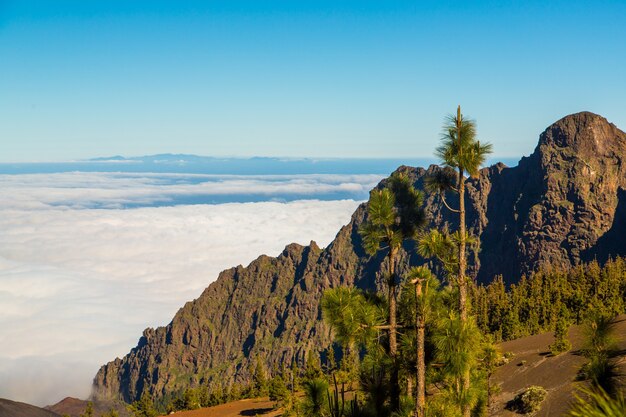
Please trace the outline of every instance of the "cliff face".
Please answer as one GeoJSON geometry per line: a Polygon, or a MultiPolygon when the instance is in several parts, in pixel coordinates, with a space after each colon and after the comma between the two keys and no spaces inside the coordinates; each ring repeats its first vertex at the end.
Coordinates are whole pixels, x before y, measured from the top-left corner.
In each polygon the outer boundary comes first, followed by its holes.
{"type": "MultiPolygon", "coordinates": [[[[382,287],[378,272],[384,265],[384,254],[369,259],[363,251],[358,229],[365,215],[365,205],[361,205],[347,226],[343,227],[329,246],[321,251],[313,241],[309,246],[290,245],[276,258],[261,256],[245,268],[241,266],[224,271],[198,298],[182,307],[169,325],[156,329],[146,329],[136,348],[122,359],[117,359],[103,366],[94,379],[94,398],[117,398],[133,402],[146,388],[157,398],[197,382],[217,380],[225,383],[247,379],[251,362],[260,357],[270,370],[295,361],[302,363],[309,349],[321,350],[329,344],[329,330],[322,322],[318,304],[323,290],[336,285],[355,285],[362,288],[382,287]]],[[[585,112],[565,117],[551,126],[543,133],[533,154],[522,159],[517,167],[511,168],[498,164],[482,170],[477,178],[469,180],[467,190],[468,224],[470,232],[480,237],[482,244],[481,252],[470,262],[473,275],[481,282],[487,282],[499,273],[510,283],[545,264],[570,265],[596,258],[603,262],[608,256],[626,255],[624,240],[626,229],[626,134],[599,116],[585,112]]],[[[456,218],[442,207],[438,196],[426,195],[425,206],[433,227],[457,228],[456,218]]],[[[424,177],[440,168],[432,166],[427,169],[404,167],[397,169],[411,176],[417,188],[423,188],[424,177]]],[[[423,262],[415,255],[414,245],[409,243],[400,255],[400,271],[405,265],[423,262]]],[[[452,205],[458,204],[453,196],[448,199],[452,205]]]]}
{"type": "Polygon", "coordinates": [[[521,160],[517,167],[509,168],[499,165],[484,170],[478,179],[471,181],[472,226],[482,242],[478,280],[488,282],[494,275],[502,274],[507,282],[514,282],[523,274],[535,270],[541,265],[549,264],[565,266],[595,259],[605,261],[609,255],[626,254],[625,247],[613,236],[624,229],[622,223],[626,202],[626,134],[600,116],[585,112],[564,117],[544,131],[533,154],[521,160]]]}

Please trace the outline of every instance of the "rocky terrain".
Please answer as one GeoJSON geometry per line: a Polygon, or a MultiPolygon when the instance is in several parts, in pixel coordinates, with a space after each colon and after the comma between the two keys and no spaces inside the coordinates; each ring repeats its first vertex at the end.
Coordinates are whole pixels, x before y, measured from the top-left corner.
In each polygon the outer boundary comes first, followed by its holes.
{"type": "MultiPolygon", "coordinates": [[[[549,345],[554,342],[553,333],[545,333],[518,339],[503,343],[500,347],[503,352],[509,352],[514,355],[509,363],[497,369],[493,377],[493,382],[500,386],[501,391],[495,399],[490,415],[494,416],[509,417],[520,416],[516,413],[507,409],[507,404],[514,399],[517,394],[532,385],[540,386],[547,390],[547,396],[540,409],[535,416],[540,417],[560,416],[570,409],[575,396],[576,389],[584,386],[589,382],[577,381],[578,371],[587,361],[580,352],[584,342],[583,330],[582,326],[572,326],[568,337],[572,344],[572,350],[556,356],[550,354],[549,345]]],[[[619,336],[616,355],[614,359],[618,367],[618,373],[624,374],[626,367],[626,316],[622,315],[616,319],[615,333],[619,336]]]]}
{"type": "MultiPolygon", "coordinates": [[[[102,367],[94,378],[93,395],[96,399],[136,400],[145,389],[157,398],[195,383],[217,380],[223,383],[248,380],[250,366],[257,358],[265,362],[270,370],[295,361],[302,364],[309,350],[321,351],[329,345],[329,329],[322,323],[318,303],[324,290],[335,285],[355,285],[362,288],[381,287],[379,272],[385,254],[370,258],[362,250],[358,228],[365,216],[365,205],[361,205],[329,246],[322,250],[313,242],[307,246],[291,244],[277,257],[261,256],[246,267],[240,266],[225,271],[195,300],[186,304],[166,327],[146,329],[137,346],[122,359],[118,358],[102,367]]],[[[468,223],[470,232],[480,237],[482,249],[471,261],[472,274],[481,282],[487,282],[500,273],[508,284],[514,282],[522,275],[548,264],[567,266],[591,259],[606,260],[609,256],[626,255],[626,246],[620,244],[626,231],[626,134],[598,115],[586,112],[567,116],[543,131],[534,153],[512,168],[499,164],[483,169],[477,177],[469,180],[467,193],[468,223]]],[[[442,207],[439,196],[426,194],[425,205],[432,226],[456,228],[455,218],[442,207]]],[[[424,178],[439,168],[431,165],[428,169],[405,167],[397,169],[410,176],[418,188],[423,188],[424,178]]],[[[400,256],[400,270],[410,261],[412,265],[421,263],[410,242],[400,256]]],[[[452,195],[448,200],[453,205],[457,204],[452,195]]]]}

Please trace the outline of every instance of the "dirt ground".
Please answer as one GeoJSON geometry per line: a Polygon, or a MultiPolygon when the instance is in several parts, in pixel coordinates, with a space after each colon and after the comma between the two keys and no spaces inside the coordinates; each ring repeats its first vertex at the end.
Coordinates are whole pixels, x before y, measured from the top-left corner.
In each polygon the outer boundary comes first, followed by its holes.
{"type": "MultiPolygon", "coordinates": [[[[557,356],[551,356],[548,346],[554,341],[552,332],[506,342],[501,345],[502,352],[512,352],[514,356],[509,363],[499,368],[494,375],[493,381],[501,385],[501,390],[489,415],[501,417],[520,416],[520,414],[506,410],[506,404],[514,398],[519,392],[532,385],[539,385],[548,391],[546,399],[536,417],[562,416],[570,407],[576,387],[581,386],[581,382],[576,381],[577,372],[587,360],[578,353],[582,345],[582,329],[578,326],[573,326],[569,333],[569,339],[572,344],[572,350],[557,356]]],[[[616,333],[620,341],[620,351],[619,363],[624,369],[626,364],[626,316],[620,316],[617,321],[616,333]]]]}
{"type": "Polygon", "coordinates": [[[244,416],[275,417],[280,415],[280,412],[273,409],[275,403],[267,398],[247,399],[198,410],[177,412],[170,415],[174,417],[237,417],[244,416]]]}

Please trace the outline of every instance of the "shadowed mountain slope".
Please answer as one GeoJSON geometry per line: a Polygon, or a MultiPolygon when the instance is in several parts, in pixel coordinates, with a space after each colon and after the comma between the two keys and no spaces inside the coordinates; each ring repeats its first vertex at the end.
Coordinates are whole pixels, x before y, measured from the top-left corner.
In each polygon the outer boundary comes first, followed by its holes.
{"type": "MultiPolygon", "coordinates": [[[[225,384],[248,380],[250,367],[258,357],[270,369],[277,369],[283,364],[304,363],[308,350],[320,351],[329,345],[329,330],[321,320],[319,301],[324,289],[339,285],[355,285],[361,288],[382,288],[380,271],[385,261],[383,252],[371,259],[364,253],[358,231],[367,210],[363,203],[328,247],[322,250],[313,242],[307,246],[291,244],[277,257],[261,256],[246,267],[239,266],[225,271],[195,300],[186,304],[166,327],[146,329],[137,346],[130,353],[103,366],[94,379],[93,398],[117,398],[133,402],[146,389],[157,398],[197,383],[218,380],[225,384]]],[[[598,115],[584,112],[564,117],[544,131],[533,154],[512,168],[499,164],[483,169],[467,186],[467,219],[470,232],[481,237],[482,251],[470,261],[472,273],[480,282],[488,282],[499,273],[510,283],[546,264],[567,266],[595,258],[602,261],[611,256],[626,254],[623,238],[626,225],[626,134],[598,115]]],[[[425,206],[432,226],[456,229],[456,219],[442,207],[439,196],[425,195],[425,206]]],[[[417,188],[423,189],[424,177],[440,168],[432,166],[427,169],[402,166],[397,170],[410,176],[417,188]]],[[[420,264],[413,245],[409,243],[399,257],[400,273],[410,264],[420,264]]],[[[448,200],[453,206],[458,203],[451,195],[448,200]]]]}

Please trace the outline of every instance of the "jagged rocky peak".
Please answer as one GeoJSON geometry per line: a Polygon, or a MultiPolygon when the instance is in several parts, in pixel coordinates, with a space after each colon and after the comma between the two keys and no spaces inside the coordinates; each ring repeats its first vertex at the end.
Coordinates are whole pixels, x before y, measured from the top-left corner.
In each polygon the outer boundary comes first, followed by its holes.
{"type": "MultiPolygon", "coordinates": [[[[365,217],[367,205],[363,203],[328,247],[321,249],[313,242],[306,246],[290,243],[278,257],[262,255],[246,267],[240,266],[226,270],[194,301],[186,303],[167,326],[146,330],[138,345],[122,359],[117,359],[101,367],[94,380],[94,397],[137,400],[145,389],[158,399],[177,392],[192,384],[218,381],[225,385],[248,381],[250,365],[261,359],[269,370],[304,362],[308,351],[323,351],[330,343],[329,330],[321,320],[319,301],[326,287],[343,285],[383,289],[380,271],[385,268],[385,253],[370,258],[364,251],[358,229],[365,217]]],[[[626,135],[599,115],[584,112],[567,116],[547,128],[541,135],[535,152],[510,169],[502,163],[482,169],[477,177],[468,180],[466,198],[468,231],[481,239],[481,250],[469,259],[470,274],[484,284],[500,274],[509,284],[545,265],[571,266],[594,258],[602,262],[611,256],[626,255],[626,135]]],[[[443,207],[440,196],[424,192],[424,208],[430,220],[429,227],[457,229],[459,216],[443,207]]],[[[425,177],[441,168],[432,165],[426,169],[401,166],[396,171],[407,174],[418,189],[423,189],[425,177]]],[[[399,255],[399,271],[426,262],[416,254],[414,245],[409,243],[399,255]]],[[[458,196],[451,194],[448,198],[449,205],[458,206],[458,196]]],[[[383,179],[377,189],[387,184],[383,179]]]]}
{"type": "Polygon", "coordinates": [[[469,193],[475,211],[469,216],[476,220],[473,229],[481,238],[483,249],[479,256],[477,275],[480,281],[487,282],[495,275],[502,274],[507,282],[515,282],[521,274],[528,274],[543,265],[569,266],[596,258],[603,261],[611,254],[623,254],[624,250],[619,248],[612,236],[622,226],[614,222],[618,206],[625,204],[622,190],[626,188],[626,134],[602,117],[589,112],[581,112],[564,117],[547,128],[540,136],[539,142],[533,154],[522,159],[517,167],[493,171],[493,167],[483,170],[481,177],[471,183],[469,193]]]}
{"type": "Polygon", "coordinates": [[[538,149],[553,148],[576,154],[580,157],[590,156],[595,157],[612,157],[626,148],[626,134],[610,123],[603,117],[590,112],[581,112],[564,117],[546,129],[541,136],[538,149]]]}

